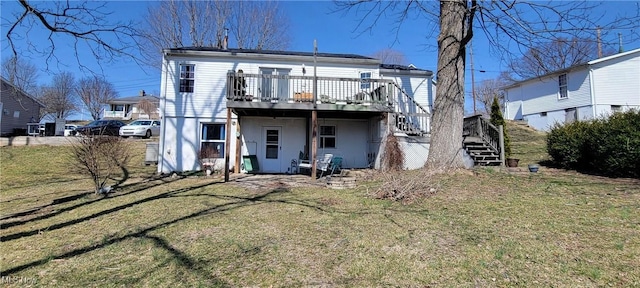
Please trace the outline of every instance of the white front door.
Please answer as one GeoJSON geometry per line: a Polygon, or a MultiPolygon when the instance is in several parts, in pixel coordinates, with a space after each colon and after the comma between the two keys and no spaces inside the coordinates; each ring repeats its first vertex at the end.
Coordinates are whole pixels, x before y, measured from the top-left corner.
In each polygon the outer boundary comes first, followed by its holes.
{"type": "Polygon", "coordinates": [[[263,143],[262,147],[263,157],[261,165],[262,167],[261,172],[272,173],[281,173],[281,132],[281,127],[263,127],[263,143]]]}

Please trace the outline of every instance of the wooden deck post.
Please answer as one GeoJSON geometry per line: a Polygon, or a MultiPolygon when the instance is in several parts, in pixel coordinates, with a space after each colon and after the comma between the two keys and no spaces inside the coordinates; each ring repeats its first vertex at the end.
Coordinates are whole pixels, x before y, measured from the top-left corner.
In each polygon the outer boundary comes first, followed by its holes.
{"type": "Polygon", "coordinates": [[[225,145],[225,153],[224,157],[225,159],[225,163],[224,172],[225,170],[224,178],[224,182],[228,182],[229,180],[229,175],[230,151],[229,153],[231,134],[231,112],[232,114],[231,108],[227,108],[226,128],[225,145]]]}
{"type": "Polygon", "coordinates": [[[311,173],[311,177],[315,180],[316,170],[317,149],[318,123],[317,114],[317,110],[313,110],[312,113],[312,133],[311,156],[310,160],[312,165],[311,173]]]}
{"type": "Polygon", "coordinates": [[[499,131],[499,138],[500,156],[501,164],[499,165],[504,166],[505,164],[505,160],[504,141],[504,129],[503,125],[499,125],[498,129],[499,131]]]}
{"type": "Polygon", "coordinates": [[[241,160],[242,150],[241,152],[242,142],[241,132],[240,121],[240,117],[238,114],[236,121],[236,131],[235,135],[236,143],[236,153],[234,169],[234,173],[240,173],[241,160]]]}

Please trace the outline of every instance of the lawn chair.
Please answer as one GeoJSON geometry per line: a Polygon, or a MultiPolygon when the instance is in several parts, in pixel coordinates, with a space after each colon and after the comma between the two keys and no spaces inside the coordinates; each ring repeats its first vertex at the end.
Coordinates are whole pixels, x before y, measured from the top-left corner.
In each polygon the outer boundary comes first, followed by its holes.
{"type": "Polygon", "coordinates": [[[304,154],[302,151],[300,151],[298,161],[298,173],[300,173],[300,170],[303,169],[307,169],[311,170],[312,168],[312,166],[309,160],[307,159],[305,159],[304,154]]]}
{"type": "Polygon", "coordinates": [[[331,176],[336,172],[340,172],[342,168],[342,166],[343,158],[338,156],[335,157],[334,156],[331,162],[331,174],[327,176],[331,176]]]}
{"type": "Polygon", "coordinates": [[[321,178],[324,174],[326,172],[332,168],[331,165],[333,157],[333,154],[324,154],[324,156],[316,161],[317,166],[316,168],[321,172],[319,178],[321,178]]]}

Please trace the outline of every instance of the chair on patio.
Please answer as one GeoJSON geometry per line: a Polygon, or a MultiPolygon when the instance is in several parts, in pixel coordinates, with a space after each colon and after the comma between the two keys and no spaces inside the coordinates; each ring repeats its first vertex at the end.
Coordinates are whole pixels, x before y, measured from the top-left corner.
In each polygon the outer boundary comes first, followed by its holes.
{"type": "Polygon", "coordinates": [[[333,154],[325,154],[322,158],[317,160],[317,168],[319,172],[320,170],[320,174],[319,178],[320,178],[328,171],[332,170],[332,168],[333,154]]]}
{"type": "Polygon", "coordinates": [[[312,168],[312,166],[309,160],[308,159],[304,159],[306,158],[303,152],[301,151],[299,152],[298,165],[298,173],[300,173],[300,170],[303,169],[307,169],[311,170],[312,168]]]}

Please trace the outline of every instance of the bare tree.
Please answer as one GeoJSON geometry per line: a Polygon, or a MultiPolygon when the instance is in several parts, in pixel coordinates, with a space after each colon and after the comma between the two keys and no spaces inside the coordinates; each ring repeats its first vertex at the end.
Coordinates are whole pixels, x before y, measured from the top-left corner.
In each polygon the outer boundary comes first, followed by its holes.
{"type": "Polygon", "coordinates": [[[126,166],[131,157],[129,147],[120,137],[114,136],[92,135],[80,138],[72,146],[72,153],[71,160],[74,165],[71,166],[74,172],[78,172],[90,176],[95,187],[95,193],[108,193],[111,186],[107,186],[107,181],[112,179],[119,169],[123,172],[123,178],[122,183],[128,176],[128,172],[126,166]]]}
{"type": "Polygon", "coordinates": [[[232,35],[235,39],[237,48],[246,49],[285,50],[289,45],[290,41],[288,28],[289,28],[288,18],[278,7],[278,1],[234,1],[231,7],[231,16],[230,21],[226,24],[230,27],[232,35]]]}
{"type": "MultiPolygon", "coordinates": [[[[527,50],[522,57],[515,59],[511,59],[508,66],[511,73],[523,79],[526,79],[540,76],[576,65],[585,63],[591,60],[598,58],[598,47],[597,40],[589,39],[583,39],[575,37],[573,38],[560,38],[554,39],[550,42],[541,44],[541,46],[533,47],[527,50]]],[[[607,48],[601,53],[605,56],[611,55],[615,53],[615,49],[607,48]]]]}
{"type": "Polygon", "coordinates": [[[36,93],[37,86],[38,70],[34,64],[16,56],[11,56],[4,59],[2,63],[2,76],[8,81],[16,87],[27,93],[32,94],[36,93]]]}
{"type": "Polygon", "coordinates": [[[157,110],[158,108],[156,104],[148,99],[150,97],[139,97],[142,98],[138,101],[137,105],[140,110],[141,114],[143,112],[147,114],[150,118],[154,118],[154,119],[159,117],[157,110]]]}
{"type": "Polygon", "coordinates": [[[227,1],[221,0],[205,1],[170,0],[157,2],[156,5],[150,6],[145,17],[146,22],[140,32],[145,43],[141,48],[145,63],[154,67],[160,67],[162,56],[162,49],[178,47],[213,47],[222,48],[225,37],[229,31],[238,48],[251,49],[263,49],[278,50],[288,48],[289,42],[288,19],[278,7],[278,1],[227,1]]]}
{"type": "Polygon", "coordinates": [[[88,1],[39,1],[17,0],[21,9],[14,14],[6,17],[3,15],[2,24],[8,46],[14,56],[27,54],[45,56],[45,62],[48,68],[50,64],[61,65],[68,65],[68,63],[62,63],[56,56],[57,49],[63,49],[68,50],[70,44],[75,54],[78,67],[92,71],[86,64],[86,59],[80,59],[80,53],[84,51],[92,54],[99,63],[113,61],[123,56],[136,60],[137,58],[134,53],[139,45],[136,40],[135,22],[118,22],[106,6],[108,2],[88,1]],[[49,34],[44,38],[33,39],[28,35],[33,35],[35,31],[44,31],[49,34]],[[29,48],[18,51],[20,46],[29,48]]]}
{"type": "Polygon", "coordinates": [[[383,49],[376,52],[372,55],[372,57],[378,59],[384,64],[392,64],[405,65],[409,64],[408,61],[403,53],[397,50],[386,48],[388,49],[383,49]]]}
{"type": "Polygon", "coordinates": [[[76,84],[74,76],[69,72],[62,72],[53,76],[52,83],[48,86],[42,87],[40,92],[39,99],[45,106],[44,110],[44,114],[57,118],[65,119],[78,110],[78,104],[76,98],[76,84]]]}
{"type": "Polygon", "coordinates": [[[486,115],[490,115],[491,111],[491,107],[493,103],[494,98],[497,98],[500,107],[504,109],[504,94],[502,89],[506,86],[513,83],[513,81],[510,73],[506,72],[502,72],[497,78],[493,79],[488,79],[481,81],[475,90],[475,94],[478,101],[483,105],[486,115]]]}
{"type": "Polygon", "coordinates": [[[435,2],[427,1],[365,1],[355,0],[335,3],[343,11],[355,10],[360,16],[360,24],[371,30],[378,20],[394,14],[397,18],[398,28],[412,13],[417,13],[434,23],[434,27],[424,27],[427,38],[437,31],[438,57],[437,73],[438,83],[432,118],[432,133],[428,159],[426,165],[428,169],[443,171],[447,168],[464,167],[462,148],[462,132],[464,109],[464,76],[466,47],[474,36],[474,31],[478,29],[486,36],[495,52],[514,55],[513,50],[522,51],[562,37],[594,38],[595,28],[600,26],[603,31],[615,31],[612,29],[627,29],[634,32],[632,41],[638,38],[638,25],[640,18],[640,9],[634,9],[631,15],[623,15],[603,24],[604,9],[598,10],[600,4],[587,1],[578,2],[570,1],[483,1],[451,0],[435,2]]]}
{"type": "Polygon", "coordinates": [[[119,95],[112,84],[102,77],[94,76],[81,79],[78,83],[75,92],[79,97],[82,103],[88,110],[94,120],[98,120],[105,104],[109,101],[114,99],[119,95]]]}

